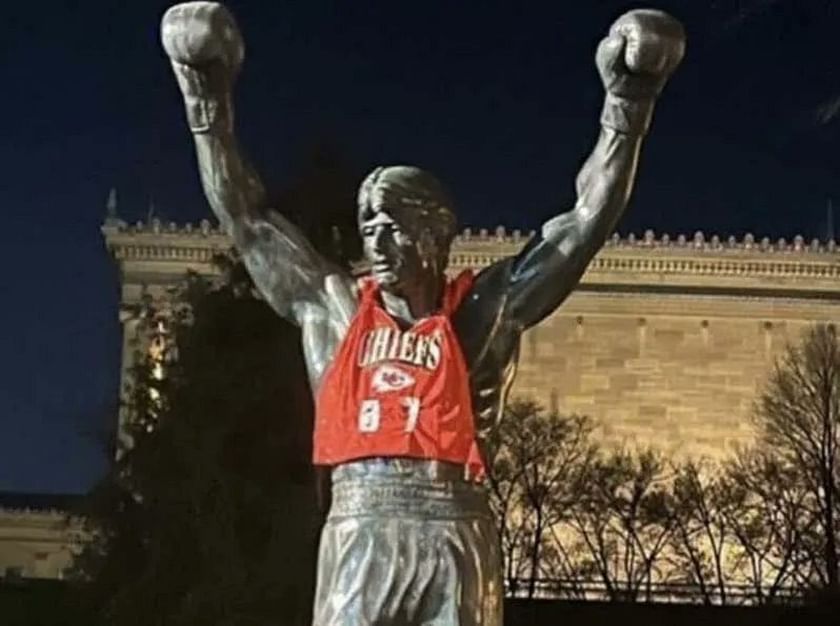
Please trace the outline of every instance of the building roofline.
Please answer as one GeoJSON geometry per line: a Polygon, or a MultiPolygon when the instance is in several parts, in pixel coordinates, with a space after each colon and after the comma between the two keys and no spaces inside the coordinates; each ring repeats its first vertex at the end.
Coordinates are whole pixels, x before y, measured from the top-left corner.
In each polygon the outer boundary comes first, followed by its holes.
{"type": "Polygon", "coordinates": [[[0,511],[4,512],[27,513],[66,513],[70,511],[80,502],[84,495],[78,494],[29,493],[22,492],[0,491],[0,511]]]}
{"type": "MultiPolygon", "coordinates": [[[[693,235],[680,234],[674,235],[666,233],[658,234],[649,228],[641,236],[631,233],[624,235],[615,232],[603,245],[607,248],[627,248],[640,250],[667,249],[687,249],[697,251],[714,251],[737,250],[761,253],[839,253],[838,244],[833,240],[824,241],[816,238],[807,241],[803,235],[797,235],[789,240],[785,238],[758,237],[752,233],[745,233],[739,237],[734,235],[723,237],[717,234],[709,235],[697,230],[693,235]]],[[[228,238],[219,226],[207,219],[201,220],[198,224],[169,222],[165,224],[156,218],[148,222],[139,221],[132,225],[120,219],[109,219],[101,226],[105,237],[123,235],[152,235],[166,237],[193,238],[198,241],[208,238],[228,238]]],[[[494,229],[481,228],[477,229],[465,228],[456,235],[454,244],[524,244],[535,232],[498,226],[494,229]]]]}

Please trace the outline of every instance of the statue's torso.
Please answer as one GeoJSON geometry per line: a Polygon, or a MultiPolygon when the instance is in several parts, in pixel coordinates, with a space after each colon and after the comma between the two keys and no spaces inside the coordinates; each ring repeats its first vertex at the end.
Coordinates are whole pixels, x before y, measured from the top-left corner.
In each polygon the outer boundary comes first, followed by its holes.
{"type": "MultiPolygon", "coordinates": [[[[453,318],[454,329],[468,366],[473,407],[479,432],[483,434],[496,423],[502,409],[516,368],[520,332],[513,325],[500,322],[498,309],[503,306],[503,299],[485,298],[479,303],[471,291],[453,318]]],[[[351,290],[341,300],[330,299],[326,306],[304,308],[299,315],[303,352],[313,394],[317,397],[325,374],[343,342],[352,321],[352,315],[348,316],[348,311],[355,313],[359,306],[359,290],[351,290]]]]}

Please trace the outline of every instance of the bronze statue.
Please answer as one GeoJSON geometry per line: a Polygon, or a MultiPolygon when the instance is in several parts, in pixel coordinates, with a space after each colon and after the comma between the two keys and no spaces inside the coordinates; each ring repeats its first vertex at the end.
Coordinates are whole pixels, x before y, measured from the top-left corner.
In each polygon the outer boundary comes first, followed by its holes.
{"type": "Polygon", "coordinates": [[[657,97],[684,54],[684,32],[678,21],[656,10],[636,10],[619,17],[597,49],[596,63],[606,90],[599,139],[577,178],[577,202],[572,209],[547,221],[519,254],[451,281],[444,274],[456,226],[452,200],[433,175],[411,166],[378,167],[360,185],[357,219],[371,276],[358,281],[320,256],[278,207],[268,206],[263,182],[241,154],[235,137],[232,90],[245,50],[234,19],[222,5],[209,2],[192,2],[171,7],[162,20],[162,40],[185,100],[188,123],[194,137],[202,183],[211,208],[234,241],[258,288],[277,313],[300,327],[310,383],[316,398],[315,462],[332,467],[333,500],[320,544],[314,625],[378,625],[501,626],[502,584],[500,551],[481,479],[483,470],[479,440],[499,419],[515,371],[521,333],[555,310],[571,292],[623,212],[631,192],[642,141],[648,129],[657,97]]]}

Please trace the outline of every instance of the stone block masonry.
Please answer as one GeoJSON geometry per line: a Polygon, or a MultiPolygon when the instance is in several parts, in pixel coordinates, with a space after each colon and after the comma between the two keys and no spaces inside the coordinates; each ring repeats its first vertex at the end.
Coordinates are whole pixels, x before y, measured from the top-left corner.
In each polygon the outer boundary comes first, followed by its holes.
{"type": "MultiPolygon", "coordinates": [[[[578,288],[561,308],[523,336],[520,367],[513,394],[536,398],[548,408],[588,415],[596,421],[601,439],[613,445],[656,446],[676,455],[722,457],[754,436],[750,419],[757,394],[776,358],[810,324],[835,320],[840,312],[840,255],[834,243],[757,239],[749,234],[741,238],[655,236],[650,230],[641,237],[612,237],[591,263],[578,288]]],[[[227,237],[207,221],[196,227],[155,222],[130,226],[112,216],[103,227],[106,245],[121,269],[122,319],[127,336],[132,332],[131,309],[143,293],[165,299],[165,287],[180,279],[188,269],[212,275],[211,257],[231,246],[227,237]]],[[[465,230],[455,239],[450,259],[452,273],[468,268],[477,270],[520,249],[530,235],[498,227],[494,232],[465,230]]],[[[123,359],[124,374],[131,358],[127,353],[123,359]]]]}

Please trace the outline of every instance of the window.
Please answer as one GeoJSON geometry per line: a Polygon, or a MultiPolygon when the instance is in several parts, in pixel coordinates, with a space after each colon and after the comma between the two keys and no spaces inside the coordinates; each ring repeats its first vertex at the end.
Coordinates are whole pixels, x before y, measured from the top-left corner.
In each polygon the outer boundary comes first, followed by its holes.
{"type": "Polygon", "coordinates": [[[19,566],[7,566],[5,569],[4,578],[7,580],[20,580],[23,576],[23,567],[19,566]]]}

